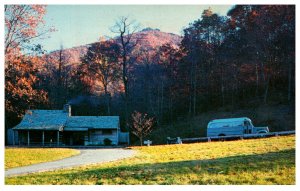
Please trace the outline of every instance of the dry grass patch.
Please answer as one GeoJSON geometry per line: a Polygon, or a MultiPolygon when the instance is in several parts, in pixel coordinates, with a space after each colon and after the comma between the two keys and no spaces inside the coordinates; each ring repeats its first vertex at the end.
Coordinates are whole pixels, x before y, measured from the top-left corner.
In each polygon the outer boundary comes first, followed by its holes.
{"type": "Polygon", "coordinates": [[[18,167],[25,166],[38,163],[47,162],[61,159],[76,155],[80,153],[78,150],[71,149],[57,148],[6,148],[5,151],[5,169],[13,168],[18,167]]]}

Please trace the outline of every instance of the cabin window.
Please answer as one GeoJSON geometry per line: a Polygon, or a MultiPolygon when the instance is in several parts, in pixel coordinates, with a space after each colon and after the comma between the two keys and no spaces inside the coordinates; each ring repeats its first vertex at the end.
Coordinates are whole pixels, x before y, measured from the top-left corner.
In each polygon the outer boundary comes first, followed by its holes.
{"type": "Polygon", "coordinates": [[[112,135],[113,133],[111,129],[104,129],[103,131],[102,129],[102,134],[105,135],[112,135]]]}

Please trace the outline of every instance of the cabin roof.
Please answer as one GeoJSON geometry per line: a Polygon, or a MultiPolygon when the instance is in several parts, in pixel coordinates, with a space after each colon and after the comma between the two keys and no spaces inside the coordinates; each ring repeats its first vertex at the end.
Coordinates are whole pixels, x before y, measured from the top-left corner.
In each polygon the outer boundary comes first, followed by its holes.
{"type": "Polygon", "coordinates": [[[119,128],[119,116],[72,116],[67,119],[65,130],[67,130],[73,128],[79,128],[98,129],[115,129],[119,128]]]}
{"type": "Polygon", "coordinates": [[[68,113],[67,113],[62,110],[27,110],[21,122],[16,126],[12,129],[19,130],[59,130],[61,131],[67,119],[68,115],[68,113]]]}
{"type": "Polygon", "coordinates": [[[27,110],[22,120],[18,125],[13,128],[15,130],[48,130],[71,131],[86,131],[89,129],[119,129],[119,116],[68,116],[68,113],[63,110],[27,110]]]}

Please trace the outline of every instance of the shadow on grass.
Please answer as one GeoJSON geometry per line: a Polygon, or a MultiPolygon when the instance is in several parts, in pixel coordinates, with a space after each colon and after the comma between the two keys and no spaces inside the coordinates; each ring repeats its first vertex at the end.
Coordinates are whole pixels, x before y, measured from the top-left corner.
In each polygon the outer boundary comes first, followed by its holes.
{"type": "Polygon", "coordinates": [[[10,178],[6,178],[6,184],[295,184],[295,174],[294,170],[295,164],[295,149],[292,149],[283,151],[252,155],[244,155],[206,160],[201,160],[179,161],[160,163],[151,163],[131,165],[126,165],[108,168],[96,167],[92,169],[88,169],[65,171],[59,171],[48,173],[35,174],[10,178]]]}

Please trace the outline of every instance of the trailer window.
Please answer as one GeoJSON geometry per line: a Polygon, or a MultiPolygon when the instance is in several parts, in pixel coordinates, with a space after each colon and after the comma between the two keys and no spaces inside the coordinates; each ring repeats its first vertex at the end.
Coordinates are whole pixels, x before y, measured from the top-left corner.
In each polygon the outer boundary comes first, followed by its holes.
{"type": "Polygon", "coordinates": [[[244,125],[249,127],[254,126],[248,121],[244,121],[244,125]]]}

